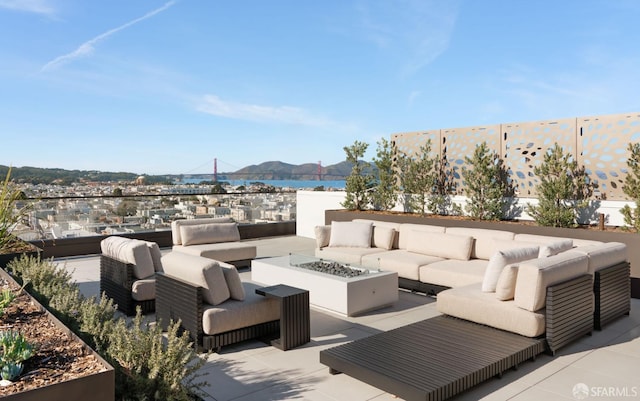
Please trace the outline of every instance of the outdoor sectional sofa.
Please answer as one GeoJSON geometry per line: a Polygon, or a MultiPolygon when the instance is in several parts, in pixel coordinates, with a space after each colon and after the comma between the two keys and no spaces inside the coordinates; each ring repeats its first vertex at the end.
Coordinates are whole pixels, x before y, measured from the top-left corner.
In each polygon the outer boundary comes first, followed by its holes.
{"type": "Polygon", "coordinates": [[[328,366],[332,374],[343,373],[407,400],[445,400],[535,357],[545,351],[554,354],[558,349],[630,311],[630,271],[625,244],[519,234],[497,230],[393,223],[368,220],[355,220],[316,227],[317,257],[378,269],[397,271],[401,287],[437,295],[437,307],[442,315],[320,351],[320,362],[328,366]]]}
{"type": "Polygon", "coordinates": [[[398,272],[399,287],[438,296],[438,309],[442,313],[531,337],[536,337],[545,333],[548,325],[546,302],[548,287],[573,280],[580,280],[583,275],[589,276],[588,304],[591,315],[591,328],[600,329],[603,324],[629,312],[630,304],[629,279],[629,266],[625,244],[614,242],[604,243],[597,241],[513,233],[508,231],[458,227],[449,227],[359,219],[348,222],[334,222],[330,225],[316,227],[316,257],[378,269],[398,272]]]}
{"type": "Polygon", "coordinates": [[[202,219],[176,220],[171,223],[173,246],[172,251],[199,256],[233,264],[238,267],[250,266],[250,261],[256,257],[256,246],[240,241],[240,236],[237,224],[231,218],[204,218],[202,219]]]}

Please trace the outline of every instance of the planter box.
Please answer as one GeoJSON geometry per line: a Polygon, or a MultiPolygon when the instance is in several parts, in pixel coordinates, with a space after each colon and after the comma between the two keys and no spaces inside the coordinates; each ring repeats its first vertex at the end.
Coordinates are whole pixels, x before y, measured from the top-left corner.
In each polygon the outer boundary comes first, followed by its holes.
{"type": "Polygon", "coordinates": [[[544,227],[531,224],[524,224],[512,221],[486,221],[444,216],[421,216],[407,213],[339,210],[325,210],[325,224],[329,224],[333,221],[350,221],[354,219],[366,219],[399,223],[405,223],[424,224],[449,227],[461,227],[478,228],[510,231],[516,233],[595,240],[605,242],[620,242],[626,244],[631,270],[631,297],[640,299],[640,249],[638,245],[640,234],[620,232],[602,231],[593,229],[544,227]]]}
{"type": "MultiPolygon", "coordinates": [[[[61,329],[72,339],[81,343],[87,354],[93,355],[103,367],[100,372],[66,381],[45,386],[5,396],[2,400],[15,401],[38,401],[42,400],[53,401],[59,401],[82,400],[90,399],[93,401],[113,401],[115,397],[115,373],[114,368],[103,359],[93,350],[32,297],[30,297],[33,304],[37,305],[46,313],[48,317],[55,325],[61,329]]],[[[19,286],[15,281],[4,269],[0,269],[0,277],[19,286]]]]}

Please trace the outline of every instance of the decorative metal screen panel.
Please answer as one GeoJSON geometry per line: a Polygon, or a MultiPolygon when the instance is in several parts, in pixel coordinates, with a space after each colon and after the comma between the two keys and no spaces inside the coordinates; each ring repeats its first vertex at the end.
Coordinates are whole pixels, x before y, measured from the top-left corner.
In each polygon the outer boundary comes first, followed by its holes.
{"type": "Polygon", "coordinates": [[[620,114],[616,115],[577,118],[577,127],[579,160],[593,180],[597,180],[599,186],[598,191],[610,200],[621,200],[627,198],[622,189],[628,166],[627,161],[630,154],[628,150],[629,143],[640,143],[640,114],[620,114]]]}
{"type": "Polygon", "coordinates": [[[458,192],[462,192],[462,180],[461,173],[465,156],[471,157],[476,146],[486,140],[490,149],[497,151],[503,159],[520,197],[537,197],[536,188],[538,181],[533,169],[543,161],[545,152],[556,143],[562,147],[565,153],[570,153],[580,165],[584,165],[590,178],[598,182],[600,195],[609,200],[628,200],[621,189],[627,172],[628,144],[640,142],[640,113],[623,114],[573,118],[551,121],[508,123],[498,125],[457,128],[394,134],[392,140],[400,151],[414,156],[427,140],[431,139],[433,156],[442,155],[454,171],[458,192]]]}
{"type": "Polygon", "coordinates": [[[564,120],[531,122],[505,124],[501,125],[502,139],[502,156],[520,197],[536,197],[536,187],[539,181],[534,173],[534,168],[542,163],[546,151],[556,143],[562,147],[565,153],[575,155],[576,149],[575,119],[562,119],[564,120]]]}
{"type": "Polygon", "coordinates": [[[476,147],[485,141],[489,149],[500,155],[500,125],[494,125],[496,126],[459,128],[449,129],[443,129],[441,132],[442,141],[441,146],[441,153],[446,159],[449,167],[453,172],[455,183],[456,193],[464,193],[462,170],[465,166],[465,157],[472,157],[476,147]]]}

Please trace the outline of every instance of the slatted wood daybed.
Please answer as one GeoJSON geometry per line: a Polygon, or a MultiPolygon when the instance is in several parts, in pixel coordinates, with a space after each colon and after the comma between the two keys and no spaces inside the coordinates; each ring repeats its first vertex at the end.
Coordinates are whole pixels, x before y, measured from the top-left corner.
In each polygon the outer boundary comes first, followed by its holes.
{"type": "Polygon", "coordinates": [[[535,357],[546,350],[553,354],[559,348],[593,331],[592,277],[585,274],[571,280],[547,287],[546,304],[546,332],[544,337],[530,338],[472,322],[444,315],[422,321],[325,350],[320,352],[320,362],[328,366],[332,374],[343,373],[407,400],[423,400],[434,401],[445,400],[493,377],[500,376],[507,370],[535,357]]]}

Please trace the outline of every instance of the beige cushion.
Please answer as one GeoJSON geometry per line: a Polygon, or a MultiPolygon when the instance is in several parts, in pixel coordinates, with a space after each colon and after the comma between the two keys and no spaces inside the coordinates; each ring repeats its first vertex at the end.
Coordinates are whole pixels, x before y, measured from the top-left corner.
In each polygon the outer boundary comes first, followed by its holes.
{"type": "Polygon", "coordinates": [[[148,247],[145,241],[137,240],[131,240],[128,245],[124,250],[130,257],[129,259],[133,261],[134,267],[134,274],[136,278],[141,279],[147,278],[151,276],[155,273],[154,264],[148,247]]]}
{"type": "Polygon", "coordinates": [[[515,294],[515,289],[519,264],[515,263],[506,266],[502,271],[497,281],[495,293],[498,300],[504,301],[513,299],[515,294]]]}
{"type": "Polygon", "coordinates": [[[225,265],[220,264],[222,268],[224,275],[225,280],[227,284],[230,294],[230,298],[235,300],[242,301],[244,300],[246,295],[244,289],[240,276],[235,266],[224,264],[225,265]]]}
{"type": "Polygon", "coordinates": [[[324,248],[315,250],[315,257],[321,258],[335,261],[348,264],[360,265],[364,255],[381,253],[381,250],[377,248],[364,248],[354,247],[348,248],[344,247],[326,247],[324,248]]]}
{"type": "Polygon", "coordinates": [[[202,318],[203,332],[207,335],[213,335],[272,321],[280,319],[280,306],[278,300],[272,298],[268,298],[255,294],[255,289],[258,286],[248,283],[244,283],[245,291],[247,295],[244,301],[230,300],[221,305],[209,307],[204,310],[202,318]]]}
{"type": "Polygon", "coordinates": [[[482,282],[482,291],[487,292],[494,292],[500,275],[504,267],[510,264],[520,262],[525,260],[534,259],[538,256],[539,250],[539,246],[532,246],[534,247],[516,248],[496,251],[489,260],[482,282]]]}
{"type": "Polygon", "coordinates": [[[185,246],[204,244],[240,241],[240,235],[236,223],[214,223],[212,224],[186,225],[180,227],[182,241],[182,245],[185,246]]]}
{"type": "Polygon", "coordinates": [[[407,249],[407,245],[413,231],[422,231],[436,233],[445,233],[445,227],[441,226],[429,225],[416,224],[410,223],[404,223],[400,225],[398,236],[398,249],[407,249]]]}
{"type": "Polygon", "coordinates": [[[560,240],[567,240],[571,238],[557,237],[532,234],[515,234],[514,240],[518,241],[529,242],[527,243],[547,244],[556,242],[560,240]]]}
{"type": "Polygon", "coordinates": [[[386,252],[367,255],[362,257],[362,265],[369,268],[378,268],[382,270],[397,272],[399,277],[414,280],[420,280],[420,267],[431,263],[443,261],[443,258],[411,252],[404,250],[391,250],[386,252]]]}
{"type": "Polygon", "coordinates": [[[155,278],[149,279],[135,280],[132,286],[131,296],[134,300],[139,301],[144,301],[151,300],[155,299],[156,293],[155,288],[155,278]]]}
{"type": "Polygon", "coordinates": [[[538,257],[542,258],[552,256],[570,249],[573,247],[573,240],[569,239],[562,239],[557,241],[541,245],[540,248],[538,257]]]}
{"type": "Polygon", "coordinates": [[[473,243],[473,238],[469,236],[446,234],[436,233],[421,231],[413,231],[410,235],[407,245],[407,251],[448,259],[469,260],[473,243]]]}
{"type": "Polygon", "coordinates": [[[537,311],[545,307],[546,295],[546,290],[548,286],[565,281],[583,274],[587,274],[588,264],[588,258],[584,255],[572,251],[563,253],[545,258],[540,258],[523,262],[519,265],[514,298],[515,304],[519,307],[531,311],[537,311]]]}
{"type": "Polygon", "coordinates": [[[331,225],[322,225],[320,226],[315,226],[314,230],[316,241],[316,248],[322,248],[328,246],[330,241],[331,225]]]}
{"type": "Polygon", "coordinates": [[[394,242],[396,235],[396,229],[380,226],[373,226],[373,247],[380,248],[385,250],[389,250],[393,248],[394,242]]]}
{"type": "Polygon", "coordinates": [[[437,299],[437,308],[439,312],[452,316],[530,337],[536,337],[542,335],[545,331],[545,316],[544,311],[538,312],[531,312],[517,307],[513,301],[498,301],[493,293],[482,292],[480,283],[468,286],[450,289],[439,293],[437,299]]]}
{"type": "Polygon", "coordinates": [[[195,225],[217,223],[230,223],[234,221],[231,218],[225,217],[221,218],[205,218],[201,219],[179,220],[174,220],[171,224],[173,245],[182,245],[182,241],[181,237],[180,228],[181,226],[190,225],[195,225]]]}
{"type": "Polygon", "coordinates": [[[329,244],[330,247],[349,247],[370,248],[372,240],[372,223],[356,222],[345,222],[333,221],[331,225],[331,230],[329,244]]]}
{"type": "Polygon", "coordinates": [[[162,261],[165,273],[172,276],[182,279],[195,285],[204,288],[203,295],[203,300],[212,305],[217,305],[225,301],[230,298],[230,292],[226,282],[222,268],[217,261],[201,257],[178,252],[172,252],[163,256],[162,261]]]}
{"type": "Polygon", "coordinates": [[[433,284],[448,287],[459,287],[482,282],[483,277],[488,261],[481,259],[473,259],[466,261],[452,259],[435,262],[424,266],[419,267],[419,278],[421,282],[433,284]]]}
{"type": "Polygon", "coordinates": [[[581,246],[571,250],[571,252],[580,252],[588,257],[588,272],[592,274],[603,268],[628,261],[627,248],[626,244],[618,242],[607,242],[609,243],[604,243],[581,246]]]}
{"type": "Polygon", "coordinates": [[[494,239],[507,240],[511,240],[515,237],[513,232],[497,230],[475,228],[457,227],[447,227],[445,232],[448,234],[463,235],[473,236],[474,242],[471,255],[471,258],[475,258],[489,260],[494,253],[494,239]]]}
{"type": "Polygon", "coordinates": [[[224,242],[222,243],[206,244],[186,246],[174,245],[172,249],[177,252],[185,253],[225,262],[247,260],[256,258],[257,250],[256,246],[243,242],[224,242]]]}
{"type": "MultiPolygon", "coordinates": [[[[381,227],[389,229],[395,229],[393,244],[391,249],[397,249],[399,245],[399,232],[401,225],[400,223],[391,222],[375,220],[367,219],[353,219],[352,222],[362,222],[371,223],[375,229],[377,227],[381,227]]],[[[372,246],[376,246],[373,241],[372,239],[372,246]]]]}
{"type": "Polygon", "coordinates": [[[146,243],[149,249],[150,254],[153,262],[155,272],[161,272],[163,271],[162,264],[161,260],[162,256],[160,249],[157,243],[148,241],[146,243]]]}

